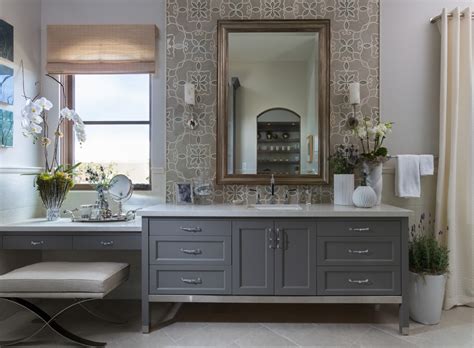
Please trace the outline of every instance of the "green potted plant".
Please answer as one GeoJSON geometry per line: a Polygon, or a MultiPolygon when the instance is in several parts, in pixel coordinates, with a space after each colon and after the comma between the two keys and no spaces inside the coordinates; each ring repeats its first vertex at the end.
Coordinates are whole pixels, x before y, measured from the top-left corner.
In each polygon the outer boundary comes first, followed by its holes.
{"type": "MultiPolygon", "coordinates": [[[[409,257],[410,279],[409,297],[410,307],[410,317],[414,320],[421,323],[431,325],[439,323],[441,317],[442,307],[449,264],[448,249],[444,246],[440,245],[434,234],[430,231],[432,223],[430,217],[429,228],[426,228],[425,217],[422,213],[418,226],[413,225],[411,231],[411,240],[409,244],[409,257]]],[[[438,234],[443,234],[441,230],[438,234]]]]}
{"type": "Polygon", "coordinates": [[[344,145],[338,145],[334,153],[330,158],[330,162],[334,176],[334,204],[339,205],[352,205],[352,197],[354,189],[354,172],[358,159],[358,150],[352,145],[348,146],[344,145]]]}

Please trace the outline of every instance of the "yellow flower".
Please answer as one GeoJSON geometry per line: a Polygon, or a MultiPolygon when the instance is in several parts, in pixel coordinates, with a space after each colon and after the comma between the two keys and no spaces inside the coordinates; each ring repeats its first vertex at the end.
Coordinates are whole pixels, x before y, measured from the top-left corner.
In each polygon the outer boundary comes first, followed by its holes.
{"type": "Polygon", "coordinates": [[[50,139],[46,137],[42,137],[41,140],[41,145],[45,147],[49,146],[51,144],[51,140],[50,139]]]}

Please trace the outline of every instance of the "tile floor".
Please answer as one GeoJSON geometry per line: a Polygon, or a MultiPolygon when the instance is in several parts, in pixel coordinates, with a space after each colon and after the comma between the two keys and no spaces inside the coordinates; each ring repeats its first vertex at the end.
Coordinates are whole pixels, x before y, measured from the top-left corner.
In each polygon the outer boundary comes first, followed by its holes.
{"type": "MultiPolygon", "coordinates": [[[[209,304],[187,304],[182,307],[174,324],[158,329],[156,323],[151,334],[146,335],[140,334],[140,304],[134,301],[104,301],[95,305],[101,311],[127,318],[128,324],[120,326],[105,323],[90,317],[87,313],[78,309],[62,318],[61,323],[76,333],[90,339],[108,341],[108,347],[133,348],[194,347],[380,347],[474,347],[474,308],[460,307],[444,312],[441,324],[433,326],[426,326],[415,323],[411,323],[411,333],[408,337],[398,335],[397,305],[381,305],[378,310],[372,305],[295,305],[209,304]]],[[[39,326],[31,315],[24,312],[18,312],[15,316],[0,323],[0,340],[22,336],[39,326]]],[[[46,330],[38,338],[19,346],[28,347],[75,347],[46,330]]],[[[167,304],[153,304],[153,318],[156,322],[170,306],[167,304]]]]}

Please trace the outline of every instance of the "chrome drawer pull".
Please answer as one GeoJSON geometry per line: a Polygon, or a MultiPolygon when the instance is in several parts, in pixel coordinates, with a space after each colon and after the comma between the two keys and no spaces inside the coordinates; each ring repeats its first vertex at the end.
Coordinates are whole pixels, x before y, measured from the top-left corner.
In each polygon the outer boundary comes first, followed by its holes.
{"type": "Polygon", "coordinates": [[[114,245],[114,241],[102,241],[99,243],[103,246],[112,246],[114,245]]]}
{"type": "Polygon", "coordinates": [[[349,283],[364,284],[369,284],[369,279],[359,280],[353,280],[349,278],[348,281],[349,283]]]}
{"type": "Polygon", "coordinates": [[[369,252],[369,250],[368,249],[362,250],[356,250],[348,249],[348,253],[351,254],[368,254],[369,252]]]}
{"type": "Polygon", "coordinates": [[[192,284],[197,285],[202,284],[202,279],[200,278],[195,279],[191,279],[181,278],[181,281],[188,284],[192,284]]]}
{"type": "Polygon", "coordinates": [[[181,230],[187,232],[202,232],[202,229],[199,227],[180,227],[181,230]]]}
{"type": "Polygon", "coordinates": [[[349,228],[349,231],[362,232],[366,231],[370,231],[370,228],[369,227],[359,228],[351,228],[353,227],[349,228]]]}
{"type": "Polygon", "coordinates": [[[186,249],[180,248],[180,250],[182,253],[196,255],[202,254],[202,253],[201,249],[186,249]]]}
{"type": "Polygon", "coordinates": [[[31,241],[30,245],[31,244],[33,246],[43,245],[44,243],[44,241],[40,240],[42,241],[31,241]]]}

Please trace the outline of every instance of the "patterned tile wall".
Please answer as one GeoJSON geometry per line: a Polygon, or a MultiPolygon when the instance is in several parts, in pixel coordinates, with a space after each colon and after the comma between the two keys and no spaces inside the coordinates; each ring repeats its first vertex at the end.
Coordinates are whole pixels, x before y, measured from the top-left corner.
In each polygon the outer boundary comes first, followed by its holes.
{"type": "MultiPolygon", "coordinates": [[[[357,114],[379,118],[379,0],[168,0],[167,7],[167,155],[166,175],[167,179],[167,202],[174,202],[174,182],[189,182],[199,174],[203,167],[210,167],[207,175],[215,177],[216,141],[217,29],[217,19],[331,19],[331,92],[330,139],[332,149],[337,144],[351,142],[351,136],[346,124],[352,110],[347,97],[348,84],[358,80],[361,85],[361,106],[357,114]],[[185,123],[189,116],[189,110],[185,107],[183,85],[188,81],[195,85],[197,102],[193,110],[199,125],[195,130],[188,129],[185,123]]],[[[215,186],[215,202],[230,202],[235,199],[251,199],[248,187],[240,185],[215,186]]],[[[332,189],[327,185],[315,185],[311,187],[313,203],[332,201],[332,189]]],[[[279,186],[277,194],[282,199],[288,187],[279,186]]],[[[269,197],[268,187],[262,187],[264,200],[269,197]]],[[[308,187],[297,187],[300,192],[308,187]]]]}

